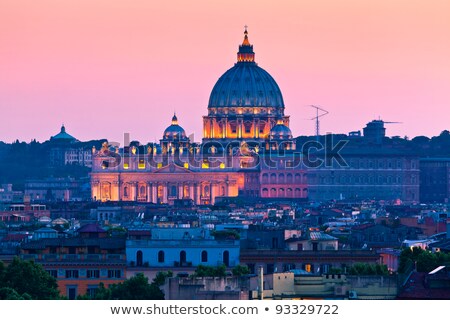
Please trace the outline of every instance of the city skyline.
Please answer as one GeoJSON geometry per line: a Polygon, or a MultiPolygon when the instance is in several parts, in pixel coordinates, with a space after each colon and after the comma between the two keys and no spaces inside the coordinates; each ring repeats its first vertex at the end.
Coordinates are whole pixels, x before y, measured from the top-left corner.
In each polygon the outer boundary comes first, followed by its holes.
{"type": "Polygon", "coordinates": [[[70,134],[83,141],[104,138],[113,141],[123,141],[123,133],[129,132],[132,139],[144,143],[158,141],[175,111],[187,134],[194,133],[197,142],[202,136],[200,117],[206,115],[209,96],[214,84],[224,71],[234,65],[238,46],[242,40],[243,24],[249,24],[249,37],[256,54],[256,62],[273,76],[280,86],[291,123],[292,135],[314,135],[314,122],[306,120],[315,116],[311,104],[321,105],[330,112],[321,122],[321,132],[344,133],[362,129],[368,121],[378,119],[403,122],[387,128],[387,136],[435,136],[448,128],[450,97],[450,45],[447,41],[450,25],[445,15],[450,5],[443,0],[425,4],[407,1],[379,1],[375,3],[352,1],[319,1],[312,4],[301,1],[286,1],[276,6],[267,2],[228,2],[216,4],[198,1],[188,6],[183,3],[157,4],[135,1],[133,5],[109,1],[69,2],[44,1],[38,4],[21,1],[0,1],[0,41],[4,44],[0,53],[0,104],[4,122],[0,129],[0,141],[11,142],[16,139],[45,141],[58,132],[63,122],[70,134]]]}

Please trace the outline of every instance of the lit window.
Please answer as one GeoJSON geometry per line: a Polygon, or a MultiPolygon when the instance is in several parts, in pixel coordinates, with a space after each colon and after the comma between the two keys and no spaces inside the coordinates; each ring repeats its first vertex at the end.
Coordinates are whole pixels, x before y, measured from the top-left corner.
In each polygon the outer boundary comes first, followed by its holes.
{"type": "Polygon", "coordinates": [[[218,166],[222,169],[226,168],[225,167],[225,164],[223,163],[222,163],[218,166]]]}
{"type": "Polygon", "coordinates": [[[124,163],[123,166],[124,169],[129,169],[129,163],[124,163]]]}
{"type": "Polygon", "coordinates": [[[202,165],[202,169],[208,169],[209,167],[209,163],[207,162],[203,162],[202,165]]]}
{"type": "Polygon", "coordinates": [[[187,163],[184,163],[184,168],[188,169],[189,167],[189,163],[185,162],[187,163]]]}

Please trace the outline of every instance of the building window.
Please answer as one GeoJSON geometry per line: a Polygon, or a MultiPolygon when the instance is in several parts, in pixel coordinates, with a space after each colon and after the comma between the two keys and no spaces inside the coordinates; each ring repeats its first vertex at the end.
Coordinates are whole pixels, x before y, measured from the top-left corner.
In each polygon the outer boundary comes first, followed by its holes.
{"type": "Polygon", "coordinates": [[[186,262],[187,260],[186,253],[187,252],[183,250],[183,251],[180,252],[180,264],[182,264],[186,262]]]}
{"type": "Polygon", "coordinates": [[[99,286],[88,286],[86,293],[88,297],[93,298],[95,297],[98,287],[99,286]]]}
{"type": "Polygon", "coordinates": [[[312,268],[312,265],[310,264],[304,264],[304,268],[303,269],[307,272],[311,272],[312,268]]]}
{"type": "Polygon", "coordinates": [[[47,271],[50,275],[51,276],[55,278],[57,278],[58,274],[57,275],[57,270],[47,270],[47,271]]]}
{"type": "Polygon", "coordinates": [[[94,269],[92,270],[87,270],[87,278],[100,278],[100,274],[99,270],[94,269]]]}
{"type": "Polygon", "coordinates": [[[66,270],[65,273],[65,278],[79,278],[79,271],[77,270],[66,270]]]}
{"type": "Polygon", "coordinates": [[[77,296],[77,286],[68,286],[66,290],[67,290],[66,293],[68,299],[71,300],[75,300],[77,296]]]}
{"type": "Polygon", "coordinates": [[[108,278],[121,278],[122,274],[121,270],[117,269],[111,269],[113,270],[108,270],[108,278]]]}
{"type": "Polygon", "coordinates": [[[138,266],[142,266],[143,264],[143,254],[141,250],[138,250],[136,254],[136,265],[138,266]]]}
{"type": "Polygon", "coordinates": [[[208,262],[208,256],[207,251],[202,251],[201,256],[201,262],[208,262]]]}
{"type": "Polygon", "coordinates": [[[223,264],[227,267],[229,267],[230,262],[229,251],[228,252],[227,250],[223,252],[223,264]]]}
{"type": "Polygon", "coordinates": [[[158,263],[164,263],[165,261],[165,255],[164,250],[163,252],[162,250],[158,252],[158,263]]]}

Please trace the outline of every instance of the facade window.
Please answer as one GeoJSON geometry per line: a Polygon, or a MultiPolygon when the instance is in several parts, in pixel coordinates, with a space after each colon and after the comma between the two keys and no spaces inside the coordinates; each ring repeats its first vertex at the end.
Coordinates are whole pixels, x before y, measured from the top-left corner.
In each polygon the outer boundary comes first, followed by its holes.
{"type": "Polygon", "coordinates": [[[88,297],[93,298],[95,297],[98,287],[99,286],[88,286],[87,290],[86,292],[88,297]]]}
{"type": "Polygon", "coordinates": [[[79,271],[77,270],[66,270],[65,273],[65,278],[79,278],[79,271]]]}
{"type": "Polygon", "coordinates": [[[57,275],[57,270],[47,270],[47,271],[50,275],[51,276],[55,278],[57,278],[58,274],[57,275]]]}
{"type": "Polygon", "coordinates": [[[304,264],[304,270],[307,272],[311,272],[312,268],[312,265],[310,264],[304,264]]]}
{"type": "Polygon", "coordinates": [[[162,250],[158,252],[158,263],[164,263],[165,261],[165,255],[164,250],[163,252],[162,250]]]}
{"type": "Polygon", "coordinates": [[[77,296],[77,287],[76,285],[74,286],[68,286],[66,290],[67,290],[66,293],[68,299],[71,300],[75,300],[77,296]]]}
{"type": "Polygon", "coordinates": [[[117,269],[111,269],[113,270],[108,270],[108,278],[121,278],[122,274],[121,270],[117,269]]]}
{"type": "Polygon", "coordinates": [[[207,251],[202,251],[201,256],[201,262],[208,262],[208,256],[207,251]]]}
{"type": "Polygon", "coordinates": [[[227,250],[223,252],[223,264],[227,267],[229,267],[230,262],[229,251],[228,252],[227,250]]]}
{"type": "Polygon", "coordinates": [[[187,252],[183,250],[183,251],[180,252],[180,264],[182,264],[186,262],[187,260],[186,253],[187,252]]]}
{"type": "Polygon", "coordinates": [[[143,254],[141,250],[138,250],[136,254],[136,265],[138,266],[142,266],[143,264],[143,254]]]}
{"type": "Polygon", "coordinates": [[[100,274],[99,270],[95,269],[91,269],[93,270],[87,270],[87,278],[100,278],[100,274]]]}

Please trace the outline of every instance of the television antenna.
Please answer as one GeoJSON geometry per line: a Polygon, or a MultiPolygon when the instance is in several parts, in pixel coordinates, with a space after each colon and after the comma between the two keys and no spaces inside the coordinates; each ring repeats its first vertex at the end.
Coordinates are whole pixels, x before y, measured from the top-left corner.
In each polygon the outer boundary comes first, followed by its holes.
{"type": "Polygon", "coordinates": [[[319,118],[320,118],[328,114],[329,112],[321,107],[322,106],[313,105],[311,105],[309,106],[315,109],[316,109],[316,116],[308,120],[315,120],[315,130],[316,138],[319,139],[320,131],[320,125],[319,118]]]}

